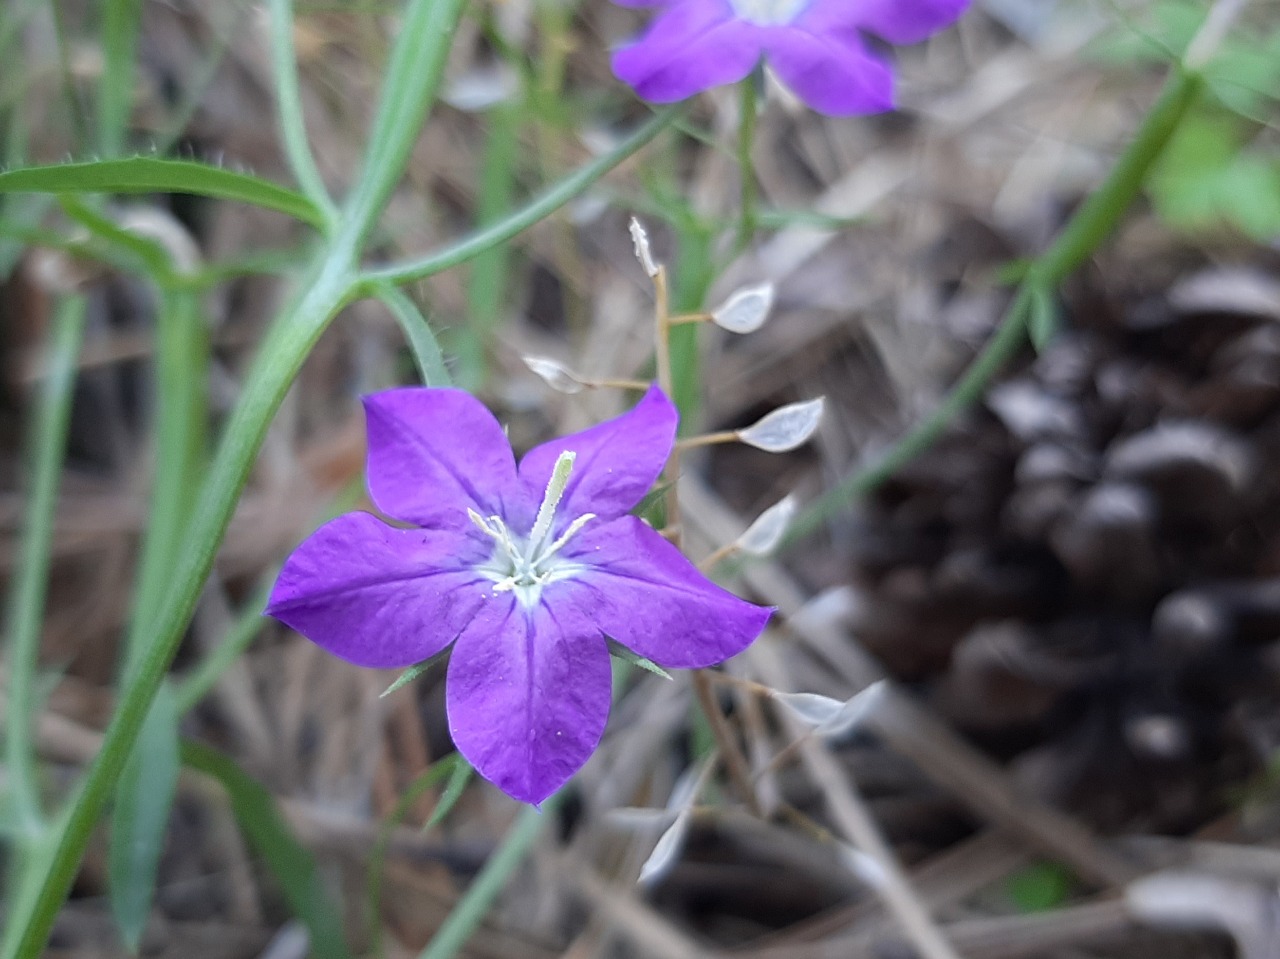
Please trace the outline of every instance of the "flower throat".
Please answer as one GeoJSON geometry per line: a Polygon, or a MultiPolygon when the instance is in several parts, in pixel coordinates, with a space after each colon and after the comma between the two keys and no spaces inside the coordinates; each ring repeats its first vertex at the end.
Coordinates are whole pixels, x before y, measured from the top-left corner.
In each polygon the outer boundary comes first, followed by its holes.
{"type": "Polygon", "coordinates": [[[533,606],[540,598],[542,588],[550,582],[570,578],[578,568],[578,564],[567,562],[556,556],[578,531],[596,516],[590,512],[574,519],[560,536],[549,542],[556,511],[567,487],[576,456],[575,452],[567,451],[558,456],[529,536],[523,539],[513,534],[500,516],[483,517],[471,508],[467,511],[471,522],[495,542],[495,552],[489,561],[476,569],[494,582],[494,592],[514,592],[524,607],[533,606]]]}
{"type": "Polygon", "coordinates": [[[795,20],[808,4],[809,0],[729,0],[731,6],[738,17],[749,22],[764,26],[783,25],[788,24],[795,20]]]}

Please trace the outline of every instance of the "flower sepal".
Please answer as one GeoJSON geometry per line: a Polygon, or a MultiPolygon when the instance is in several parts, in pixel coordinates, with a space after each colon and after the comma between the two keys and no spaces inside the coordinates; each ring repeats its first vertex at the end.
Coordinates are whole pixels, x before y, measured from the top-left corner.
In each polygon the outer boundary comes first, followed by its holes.
{"type": "Polygon", "coordinates": [[[634,652],[611,638],[606,637],[606,642],[610,655],[617,660],[642,669],[668,680],[674,679],[667,671],[653,661],[634,652]]]}
{"type": "Polygon", "coordinates": [[[379,698],[385,698],[393,693],[424,675],[431,667],[444,660],[448,655],[448,650],[440,652],[425,660],[409,667],[386,688],[383,692],[379,694],[379,698]]]}

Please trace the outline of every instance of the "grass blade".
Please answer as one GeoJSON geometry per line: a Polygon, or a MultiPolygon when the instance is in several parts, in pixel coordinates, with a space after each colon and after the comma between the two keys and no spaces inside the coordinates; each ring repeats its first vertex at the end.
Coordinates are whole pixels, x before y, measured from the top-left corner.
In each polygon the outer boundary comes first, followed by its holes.
{"type": "Polygon", "coordinates": [[[41,626],[45,604],[54,514],[62,469],[79,353],[86,318],[86,303],[82,296],[67,296],[57,304],[48,364],[29,433],[31,456],[28,507],[6,626],[8,645],[8,710],[5,740],[8,783],[20,835],[35,839],[40,833],[42,820],[35,769],[32,723],[41,626]]]}
{"type": "Polygon", "coordinates": [[[133,104],[137,36],[141,17],[141,0],[104,0],[102,7],[101,39],[104,58],[103,73],[99,84],[98,121],[98,150],[103,157],[117,157],[123,152],[133,104]]]}
{"type": "Polygon", "coordinates": [[[227,792],[233,812],[247,840],[264,861],[278,883],[292,911],[305,926],[310,934],[310,953],[320,959],[350,959],[338,909],[325,893],[314,859],[289,831],[271,795],[230,758],[209,747],[190,741],[182,741],[181,756],[184,764],[216,779],[227,792]]]}
{"type": "Polygon", "coordinates": [[[108,862],[112,913],[129,951],[137,953],[154,897],[156,878],[179,771],[178,716],[171,687],[165,682],[154,700],[118,786],[113,810],[108,862]]]}

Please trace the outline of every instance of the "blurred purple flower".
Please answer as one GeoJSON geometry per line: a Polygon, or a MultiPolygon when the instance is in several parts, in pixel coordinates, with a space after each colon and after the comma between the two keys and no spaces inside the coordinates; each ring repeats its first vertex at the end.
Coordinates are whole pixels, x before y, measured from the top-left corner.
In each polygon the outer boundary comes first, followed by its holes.
{"type": "Polygon", "coordinates": [[[763,60],[811,108],[826,115],[843,116],[880,112],[894,107],[893,78],[890,66],[867,46],[865,34],[900,45],[918,42],[954,22],[968,6],[969,0],[613,0],[624,7],[660,7],[657,17],[640,39],[614,53],[613,71],[646,99],[657,102],[679,101],[710,87],[741,81],[763,60]]]}
{"type": "Polygon", "coordinates": [[[454,646],[446,680],[447,712],[456,747],[479,772],[517,800],[538,804],[571,777],[594,751],[603,733],[611,698],[610,656],[606,636],[662,667],[704,668],[737,654],[759,635],[771,613],[712,585],[671,543],[630,513],[658,478],[673,445],[678,414],[663,393],[654,387],[629,414],[537,447],[517,464],[503,430],[491,413],[471,395],[454,389],[397,389],[366,397],[369,493],[377,508],[414,528],[395,528],[366,513],[346,513],[319,529],[290,555],[275,586],[267,612],[334,654],[364,667],[409,667],[454,646]]]}

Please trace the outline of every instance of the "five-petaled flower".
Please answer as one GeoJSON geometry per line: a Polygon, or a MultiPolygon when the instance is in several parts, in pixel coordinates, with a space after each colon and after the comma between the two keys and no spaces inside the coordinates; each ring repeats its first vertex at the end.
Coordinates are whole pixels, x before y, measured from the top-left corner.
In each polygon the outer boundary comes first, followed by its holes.
{"type": "Polygon", "coordinates": [[[740,81],[764,59],[780,79],[814,110],[828,115],[843,116],[880,112],[894,107],[893,77],[890,65],[867,46],[867,35],[897,44],[917,43],[958,19],[970,0],[613,0],[622,6],[662,8],[642,38],[614,53],[613,71],[646,99],[657,102],[678,101],[711,87],[740,81]]]}
{"type": "Polygon", "coordinates": [[[609,638],[663,667],[698,668],[719,663],[746,648],[763,629],[771,610],[745,602],[710,582],[669,542],[629,511],[636,507],[663,470],[674,440],[678,414],[662,392],[653,387],[630,413],[537,447],[517,464],[500,424],[477,399],[456,389],[405,388],[366,397],[369,495],[379,510],[414,528],[396,528],[367,513],[346,513],[319,529],[290,555],[275,586],[267,612],[329,651],[363,667],[408,667],[453,647],[446,680],[447,717],[457,749],[480,773],[516,799],[538,804],[569,779],[595,750],[605,727],[611,696],[609,638]]]}

